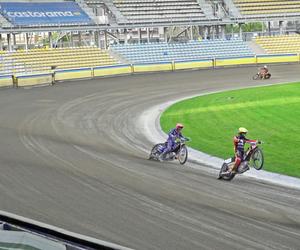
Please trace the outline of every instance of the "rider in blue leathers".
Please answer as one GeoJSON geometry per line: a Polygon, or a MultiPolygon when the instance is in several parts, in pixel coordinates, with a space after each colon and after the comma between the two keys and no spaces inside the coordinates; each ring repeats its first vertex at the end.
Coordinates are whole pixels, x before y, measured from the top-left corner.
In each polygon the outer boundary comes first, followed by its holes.
{"type": "Polygon", "coordinates": [[[188,138],[186,138],[182,135],[181,131],[184,127],[182,124],[178,123],[175,128],[172,129],[168,134],[167,145],[163,150],[160,156],[159,155],[159,160],[161,161],[163,160],[165,155],[173,150],[174,150],[174,146],[176,145],[176,139],[183,139],[188,140],[188,138]]]}

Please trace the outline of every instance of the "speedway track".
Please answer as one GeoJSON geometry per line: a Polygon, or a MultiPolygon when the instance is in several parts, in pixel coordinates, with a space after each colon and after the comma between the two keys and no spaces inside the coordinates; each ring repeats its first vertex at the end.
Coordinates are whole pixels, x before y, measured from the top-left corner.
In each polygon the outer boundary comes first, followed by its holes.
{"type": "MultiPolygon", "coordinates": [[[[270,184],[247,178],[237,178],[232,182],[218,181],[214,172],[191,168],[191,163],[187,163],[185,167],[171,163],[162,163],[146,160],[152,145],[137,122],[141,114],[150,107],[171,99],[220,90],[261,84],[266,82],[250,80],[257,68],[242,67],[237,69],[230,68],[226,69],[193,71],[128,76],[84,81],[60,83],[54,86],[28,89],[0,89],[0,137],[2,141],[0,151],[0,209],[72,231],[136,249],[294,249],[300,249],[300,191],[270,184]]],[[[299,65],[271,66],[272,78],[268,83],[299,81],[299,65]]]]}

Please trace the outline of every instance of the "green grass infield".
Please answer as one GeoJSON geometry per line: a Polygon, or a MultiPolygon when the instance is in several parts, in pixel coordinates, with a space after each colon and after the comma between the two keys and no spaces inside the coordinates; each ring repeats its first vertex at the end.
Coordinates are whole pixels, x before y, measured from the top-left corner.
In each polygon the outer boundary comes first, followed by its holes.
{"type": "Polygon", "coordinates": [[[261,139],[264,143],[262,146],[265,157],[265,162],[264,169],[268,171],[284,174],[291,176],[300,177],[300,83],[289,83],[291,84],[271,85],[273,86],[251,88],[206,95],[193,98],[179,102],[169,107],[162,115],[160,120],[163,131],[167,132],[174,127],[177,122],[183,123],[185,127],[182,132],[186,136],[190,137],[193,140],[187,144],[191,147],[206,153],[225,159],[233,155],[233,136],[236,134],[239,127],[245,127],[249,131],[247,137],[250,139],[261,139]]]}

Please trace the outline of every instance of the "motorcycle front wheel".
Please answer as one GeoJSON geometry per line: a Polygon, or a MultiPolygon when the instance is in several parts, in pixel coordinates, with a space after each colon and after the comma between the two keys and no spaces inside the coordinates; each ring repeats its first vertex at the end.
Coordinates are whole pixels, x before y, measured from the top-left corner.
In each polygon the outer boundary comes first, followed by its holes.
{"type": "Polygon", "coordinates": [[[260,148],[256,148],[252,154],[250,158],[250,163],[249,161],[250,166],[256,169],[257,170],[263,169],[262,168],[264,164],[264,157],[263,152],[260,148]]]}
{"type": "Polygon", "coordinates": [[[150,159],[158,159],[159,156],[161,152],[158,150],[161,149],[164,145],[164,143],[159,143],[155,145],[154,145],[150,153],[149,158],[150,159]]]}
{"type": "Polygon", "coordinates": [[[187,162],[188,155],[188,151],[186,146],[184,145],[183,145],[177,155],[179,163],[182,165],[185,164],[186,160],[187,162]]]}
{"type": "Polygon", "coordinates": [[[266,79],[270,79],[271,75],[270,73],[267,73],[264,78],[266,79]]]}

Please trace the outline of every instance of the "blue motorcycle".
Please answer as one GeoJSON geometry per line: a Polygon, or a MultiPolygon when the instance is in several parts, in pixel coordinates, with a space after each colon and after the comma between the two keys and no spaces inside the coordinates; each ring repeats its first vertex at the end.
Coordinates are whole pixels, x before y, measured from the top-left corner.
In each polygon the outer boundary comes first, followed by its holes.
{"type": "MultiPolygon", "coordinates": [[[[181,165],[182,163],[182,165],[186,163],[188,156],[188,152],[187,148],[185,144],[186,141],[189,141],[189,139],[185,138],[180,138],[182,139],[177,139],[177,141],[175,143],[174,149],[164,155],[162,160],[165,161],[167,161],[178,160],[181,165]]],[[[153,147],[150,154],[149,159],[158,160],[163,151],[167,146],[167,142],[163,143],[159,143],[153,146],[153,147]]]]}

